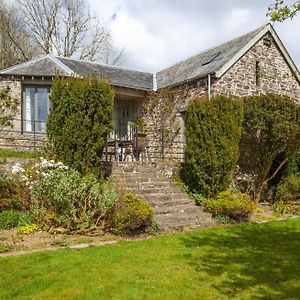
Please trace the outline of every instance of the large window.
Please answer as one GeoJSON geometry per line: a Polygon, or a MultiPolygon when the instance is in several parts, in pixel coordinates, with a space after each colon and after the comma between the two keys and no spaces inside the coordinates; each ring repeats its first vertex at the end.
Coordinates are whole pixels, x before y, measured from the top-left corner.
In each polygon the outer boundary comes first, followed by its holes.
{"type": "Polygon", "coordinates": [[[117,139],[129,139],[132,137],[133,131],[132,133],[133,128],[131,128],[134,120],[135,120],[135,102],[131,100],[125,100],[115,99],[113,115],[114,133],[115,134],[117,139]]]}
{"type": "Polygon", "coordinates": [[[49,101],[50,87],[40,86],[25,86],[23,94],[23,130],[27,132],[46,132],[46,123],[49,110],[49,101]]]}

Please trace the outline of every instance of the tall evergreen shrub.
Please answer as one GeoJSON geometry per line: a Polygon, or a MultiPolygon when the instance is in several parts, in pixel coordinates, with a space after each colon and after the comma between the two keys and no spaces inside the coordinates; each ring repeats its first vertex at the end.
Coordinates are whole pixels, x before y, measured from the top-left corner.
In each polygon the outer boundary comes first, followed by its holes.
{"type": "Polygon", "coordinates": [[[112,130],[112,116],[114,93],[109,83],[105,81],[94,78],[87,78],[83,79],[75,78],[56,78],[53,85],[50,100],[52,104],[47,124],[47,132],[49,139],[49,144],[52,152],[55,158],[76,169],[83,174],[99,168],[102,154],[108,133],[112,130]]]}
{"type": "Polygon", "coordinates": [[[252,174],[257,176],[256,189],[255,197],[257,202],[259,201],[262,193],[270,182],[279,173],[289,160],[295,158],[300,148],[300,105],[288,97],[272,94],[247,97],[244,100],[244,115],[242,135],[240,144],[241,154],[239,164],[243,172],[252,174]]]}
{"type": "Polygon", "coordinates": [[[214,196],[229,187],[238,157],[239,151],[239,143],[243,113],[243,107],[241,102],[224,96],[219,96],[209,100],[205,98],[196,98],[190,104],[187,111],[186,126],[186,141],[185,162],[183,172],[184,179],[191,189],[210,197],[214,196]]]}

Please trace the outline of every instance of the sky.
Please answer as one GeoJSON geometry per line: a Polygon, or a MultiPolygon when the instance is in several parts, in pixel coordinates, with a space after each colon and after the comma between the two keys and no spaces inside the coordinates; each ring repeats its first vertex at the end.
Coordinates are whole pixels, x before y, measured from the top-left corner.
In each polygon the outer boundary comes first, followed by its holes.
{"type": "MultiPolygon", "coordinates": [[[[125,49],[126,59],[122,66],[133,69],[151,72],[157,72],[177,62],[258,28],[270,20],[265,16],[269,6],[276,0],[88,0],[91,10],[99,16],[105,26],[109,28],[117,46],[125,49]]],[[[273,26],[299,69],[300,65],[300,13],[292,20],[287,20],[282,23],[276,22],[273,26]]]]}

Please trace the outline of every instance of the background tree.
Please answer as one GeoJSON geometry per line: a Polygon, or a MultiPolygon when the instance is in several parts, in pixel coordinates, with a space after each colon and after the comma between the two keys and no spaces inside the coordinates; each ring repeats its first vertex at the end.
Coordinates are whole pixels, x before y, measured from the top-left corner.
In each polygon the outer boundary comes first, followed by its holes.
{"type": "Polygon", "coordinates": [[[124,49],[119,49],[115,46],[112,35],[109,30],[100,24],[99,18],[91,13],[86,0],[33,0],[7,1],[0,0],[0,68],[4,68],[28,60],[37,55],[44,53],[52,53],[59,56],[103,62],[109,64],[121,64],[125,59],[124,49]]]}
{"type": "Polygon", "coordinates": [[[241,132],[241,128],[243,113],[243,107],[241,102],[224,96],[219,96],[209,100],[206,98],[196,98],[188,106],[186,121],[186,142],[185,161],[183,171],[183,178],[190,188],[207,197],[213,197],[228,188],[232,180],[234,170],[238,159],[239,149],[239,143],[241,132]]]}
{"type": "Polygon", "coordinates": [[[270,5],[268,11],[267,16],[270,16],[272,21],[279,21],[281,22],[289,18],[291,19],[296,16],[297,13],[300,9],[300,1],[295,1],[291,4],[289,5],[283,0],[276,0],[275,4],[270,5]]]}
{"type": "Polygon", "coordinates": [[[105,81],[100,81],[95,78],[87,78],[83,79],[75,78],[57,78],[54,82],[50,99],[52,104],[47,123],[47,132],[50,148],[55,158],[76,169],[82,173],[87,173],[93,171],[99,171],[102,157],[102,153],[105,145],[107,136],[112,131],[112,116],[114,93],[109,83],[105,81]]]}
{"type": "Polygon", "coordinates": [[[2,1],[0,4],[0,69],[5,68],[10,66],[27,60],[31,58],[38,53],[37,48],[35,44],[31,42],[30,38],[27,33],[24,29],[24,27],[15,10],[8,6],[2,1]]]}
{"type": "Polygon", "coordinates": [[[124,57],[124,50],[117,50],[113,43],[111,34],[104,26],[100,25],[100,21],[96,15],[92,15],[88,6],[86,0],[20,0],[20,13],[23,18],[23,24],[32,39],[39,47],[43,53],[53,53],[61,56],[94,61],[100,60],[109,63],[120,63],[124,57]]]}
{"type": "Polygon", "coordinates": [[[256,185],[255,198],[256,202],[259,202],[262,193],[265,189],[270,181],[274,178],[290,158],[294,157],[300,148],[300,106],[288,97],[269,94],[267,95],[255,96],[244,99],[244,116],[242,134],[240,145],[240,158],[239,165],[244,173],[249,173],[258,176],[256,185]]]}

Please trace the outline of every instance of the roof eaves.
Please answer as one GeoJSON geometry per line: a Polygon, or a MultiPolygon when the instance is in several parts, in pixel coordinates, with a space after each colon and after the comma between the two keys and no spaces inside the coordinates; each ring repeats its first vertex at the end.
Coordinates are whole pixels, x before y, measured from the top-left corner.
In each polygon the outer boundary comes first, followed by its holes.
{"type": "Polygon", "coordinates": [[[269,24],[267,24],[264,28],[253,37],[244,47],[239,50],[237,54],[236,54],[218,70],[215,73],[217,78],[219,78],[225,74],[229,69],[234,64],[253,46],[271,29],[271,25],[269,24]]]}
{"type": "Polygon", "coordinates": [[[117,83],[119,84],[115,83],[115,84],[110,82],[111,85],[114,86],[122,88],[128,88],[132,89],[146,92],[153,91],[153,90],[152,86],[151,88],[136,86],[132,85],[128,85],[117,83]]]}
{"type": "Polygon", "coordinates": [[[215,77],[216,77],[216,73],[214,71],[212,72],[208,72],[207,74],[203,74],[192,77],[182,80],[178,82],[170,83],[172,84],[167,84],[162,86],[158,86],[157,88],[158,90],[167,87],[175,87],[184,84],[196,81],[197,80],[203,79],[208,77],[209,75],[215,77]]]}

